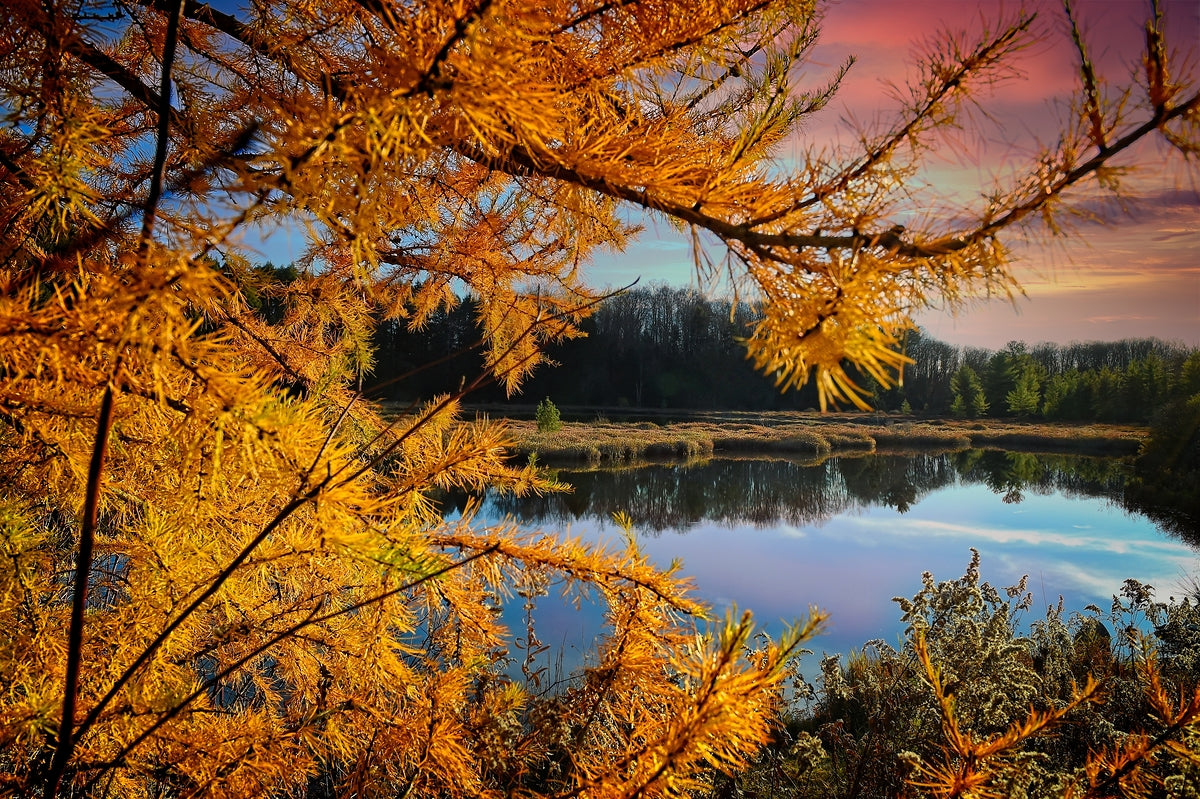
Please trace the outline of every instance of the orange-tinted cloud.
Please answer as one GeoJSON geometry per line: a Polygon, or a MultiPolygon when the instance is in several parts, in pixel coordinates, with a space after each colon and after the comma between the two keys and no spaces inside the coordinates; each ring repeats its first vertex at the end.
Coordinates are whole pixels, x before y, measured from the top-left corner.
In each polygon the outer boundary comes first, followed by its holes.
{"type": "MultiPolygon", "coordinates": [[[[1150,165],[1126,179],[1133,214],[1126,216],[1109,202],[1082,202],[1081,209],[1112,224],[1079,223],[1074,238],[1037,245],[1017,245],[1016,273],[1029,294],[1014,306],[1001,301],[966,308],[957,317],[931,312],[919,317],[932,334],[949,342],[998,349],[1010,340],[1042,341],[1103,340],[1151,336],[1200,345],[1200,193],[1176,160],[1169,161],[1161,144],[1139,148],[1138,162],[1150,165]]],[[[800,89],[822,86],[850,54],[858,59],[829,108],[802,128],[794,150],[856,142],[850,118],[861,124],[886,124],[899,109],[883,84],[915,77],[914,51],[943,29],[967,29],[975,34],[1017,16],[1023,5],[1015,0],[838,0],[829,4],[814,59],[799,76],[800,89]]],[[[977,200],[997,180],[1055,142],[1064,101],[1077,86],[1075,54],[1068,35],[1060,0],[1029,0],[1023,7],[1037,13],[1038,38],[1019,54],[1017,65],[1026,78],[1005,81],[978,97],[997,124],[979,137],[961,137],[961,152],[940,148],[919,178],[951,203],[945,208],[922,209],[933,216],[951,214],[977,200]]],[[[1098,69],[1112,86],[1127,83],[1143,49],[1145,0],[1075,0],[1079,21],[1098,69]]],[[[596,282],[616,287],[637,278],[686,284],[694,275],[686,238],[663,226],[652,225],[624,254],[599,258],[591,273],[596,282]]],[[[1189,52],[1193,77],[1200,59],[1200,1],[1162,0],[1169,47],[1189,52]]]]}
{"type": "MultiPolygon", "coordinates": [[[[923,313],[921,320],[934,336],[958,343],[996,348],[1013,339],[1060,342],[1154,336],[1200,345],[1200,191],[1178,173],[1178,163],[1155,169],[1167,156],[1162,147],[1141,147],[1137,158],[1151,166],[1125,180],[1135,200],[1127,217],[1110,203],[1086,202],[1082,209],[1112,223],[1109,227],[1083,222],[1070,240],[1018,247],[1017,274],[1029,295],[1016,303],[993,302],[963,310],[956,318],[942,313],[923,313]]],[[[847,122],[882,123],[897,108],[883,84],[914,78],[915,41],[928,43],[941,30],[969,30],[974,35],[1016,17],[1023,5],[1003,0],[971,3],[948,0],[841,0],[829,6],[818,61],[831,67],[853,53],[859,59],[823,122],[805,129],[807,143],[820,136],[852,143],[847,122]]],[[[1055,139],[1066,99],[1078,84],[1076,58],[1059,0],[1026,1],[1023,8],[1037,13],[1037,38],[1020,55],[1017,62],[1026,79],[1006,80],[977,97],[997,124],[961,143],[961,153],[938,152],[921,178],[939,193],[970,205],[994,180],[1055,139]]],[[[1127,83],[1144,47],[1143,24],[1148,4],[1138,0],[1076,0],[1077,17],[1100,75],[1112,86],[1127,83]]],[[[1200,53],[1200,4],[1192,0],[1164,0],[1168,47],[1184,53],[1194,76],[1200,53]]]]}

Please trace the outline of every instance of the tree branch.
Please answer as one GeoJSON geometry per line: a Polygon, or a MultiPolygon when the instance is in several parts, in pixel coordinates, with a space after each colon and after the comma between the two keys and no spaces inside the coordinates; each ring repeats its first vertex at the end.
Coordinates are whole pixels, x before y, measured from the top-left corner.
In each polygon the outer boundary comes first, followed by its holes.
{"type": "Polygon", "coordinates": [[[92,565],[98,514],[100,487],[109,433],[111,428],[114,392],[110,382],[103,393],[86,484],[82,523],[77,551],[71,613],[67,645],[67,657],[61,714],[54,753],[45,778],[43,796],[48,799],[56,797],[79,734],[85,729],[82,724],[77,731],[74,722],[83,652],[83,632],[89,579],[92,565]]]}
{"type": "Polygon", "coordinates": [[[171,106],[170,102],[172,82],[171,78],[182,13],[183,0],[177,0],[169,18],[164,42],[160,83],[156,147],[147,197],[143,206],[142,245],[143,255],[152,237],[159,201],[161,197],[169,141],[171,106]]]}
{"type": "Polygon", "coordinates": [[[223,680],[272,647],[311,626],[323,623],[383,602],[392,597],[465,566],[496,551],[498,547],[493,545],[446,565],[441,568],[370,598],[319,616],[320,602],[299,622],[275,634],[270,638],[207,679],[194,691],[160,716],[107,762],[96,766],[101,773],[93,778],[84,789],[85,794],[106,770],[118,765],[138,746],[197,699],[219,684],[223,680]]]}
{"type": "Polygon", "coordinates": [[[766,233],[756,230],[760,222],[754,219],[738,225],[693,206],[655,195],[649,189],[614,183],[561,163],[551,152],[538,157],[527,147],[513,146],[505,152],[489,155],[478,144],[459,140],[449,145],[459,154],[476,162],[515,176],[535,176],[574,184],[646,209],[660,212],[711,232],[726,242],[739,242],[751,247],[796,251],[809,248],[836,251],[882,248],[894,256],[917,259],[945,256],[971,247],[1014,225],[1045,206],[1047,202],[1102,168],[1114,157],[1165,125],[1200,108],[1200,93],[1178,105],[1157,110],[1152,117],[1059,178],[1047,190],[1012,208],[1004,214],[966,233],[920,242],[910,240],[898,226],[878,233],[855,233],[835,235],[790,232],[766,233]]]}

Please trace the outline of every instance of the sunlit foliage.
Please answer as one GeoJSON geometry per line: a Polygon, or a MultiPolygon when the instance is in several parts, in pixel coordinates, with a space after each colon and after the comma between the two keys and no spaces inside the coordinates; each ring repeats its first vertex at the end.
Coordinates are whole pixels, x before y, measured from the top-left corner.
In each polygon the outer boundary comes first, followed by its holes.
{"type": "Polygon", "coordinates": [[[771,156],[836,89],[837,77],[806,91],[795,70],[815,43],[819,14],[811,0],[631,3],[262,1],[231,12],[183,0],[14,0],[0,8],[0,347],[0,669],[0,787],[30,795],[281,795],[301,792],[419,796],[683,796],[710,767],[738,768],[767,740],[788,658],[811,623],[745,659],[749,622],[734,620],[697,635],[703,612],[674,573],[653,569],[632,543],[624,552],[442,521],[430,488],[552,491],[552,480],[505,460],[501,427],[459,420],[457,399],[486,379],[516,390],[547,342],[571,336],[602,296],[584,284],[580,265],[599,248],[619,248],[633,232],[625,209],[639,207],[725,245],[729,269],[762,296],[766,315],[748,341],[752,359],[787,387],[814,375],[824,399],[857,399],[844,359],[885,384],[904,359],[893,349],[913,307],[1013,287],[999,233],[1033,215],[1049,220],[1068,188],[1094,179],[1116,189],[1112,160],[1155,131],[1184,153],[1195,151],[1198,101],[1186,75],[1173,73],[1159,24],[1151,19],[1142,98],[1110,103],[1085,79],[1077,124],[1014,185],[999,188],[973,216],[933,217],[901,230],[893,219],[912,199],[904,185],[935,132],[952,124],[975,88],[1006,75],[1006,63],[1032,35],[1033,19],[1023,15],[972,42],[955,38],[930,47],[903,119],[850,154],[809,150],[799,171],[785,174],[771,156]],[[453,396],[432,398],[387,424],[354,390],[370,367],[373,320],[398,319],[417,329],[465,288],[477,295],[487,369],[453,396]],[[551,590],[599,596],[612,628],[586,672],[556,695],[507,677],[515,643],[497,614],[508,594],[551,590]],[[246,238],[281,225],[298,229],[305,251],[287,275],[251,267],[246,238]]]}

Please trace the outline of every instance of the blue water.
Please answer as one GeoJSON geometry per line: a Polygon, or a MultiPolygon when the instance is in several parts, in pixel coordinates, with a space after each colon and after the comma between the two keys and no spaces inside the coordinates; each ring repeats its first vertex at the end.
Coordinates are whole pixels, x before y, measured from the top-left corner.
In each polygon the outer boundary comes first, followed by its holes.
{"type": "MultiPolygon", "coordinates": [[[[877,637],[895,645],[903,631],[894,597],[910,597],[920,589],[922,572],[929,570],[937,581],[961,578],[974,548],[980,551],[982,578],[1000,588],[1015,583],[1025,574],[1035,603],[1024,621],[1033,621],[1063,597],[1068,612],[1093,604],[1107,611],[1126,577],[1154,585],[1159,600],[1185,592],[1190,578],[1200,574],[1200,556],[1192,547],[1159,531],[1149,519],[1127,512],[1108,497],[1053,487],[1054,479],[1024,486],[991,479],[992,486],[949,469],[891,506],[875,500],[857,499],[842,474],[858,475],[865,464],[831,462],[811,468],[821,472],[771,470],[770,479],[793,479],[779,491],[794,490],[796,480],[811,481],[819,495],[812,501],[833,507],[831,512],[814,514],[777,500],[773,519],[762,519],[761,501],[748,522],[724,505],[718,518],[666,512],[636,531],[642,549],[662,567],[682,559],[683,573],[694,580],[697,595],[719,615],[731,606],[750,610],[769,633],[815,606],[830,615],[823,634],[807,645],[817,654],[806,660],[806,676],[820,654],[844,654],[877,637]]],[[[545,500],[547,508],[559,502],[558,514],[523,502],[514,518],[528,529],[567,533],[591,541],[617,544],[622,532],[608,517],[616,500],[601,481],[617,480],[630,492],[629,506],[642,507],[637,472],[563,475],[562,480],[585,482],[592,497],[605,494],[603,503],[573,504],[569,513],[562,512],[562,497],[545,500]]],[[[536,613],[539,635],[568,669],[578,665],[603,627],[600,608],[586,605],[579,611],[553,598],[540,598],[536,613]]],[[[723,488],[703,483],[710,474],[678,465],[643,474],[647,485],[680,485],[679,495],[713,495],[723,488]]],[[[476,523],[496,522],[513,511],[513,505],[493,497],[486,500],[476,523]]]]}

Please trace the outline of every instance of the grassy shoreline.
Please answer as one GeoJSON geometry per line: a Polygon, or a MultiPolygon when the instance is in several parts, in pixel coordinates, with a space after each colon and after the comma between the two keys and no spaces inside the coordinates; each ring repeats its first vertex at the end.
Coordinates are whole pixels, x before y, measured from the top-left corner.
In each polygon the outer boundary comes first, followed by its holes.
{"type": "Polygon", "coordinates": [[[1006,420],[947,420],[884,416],[879,414],[829,414],[784,412],[747,414],[735,413],[698,414],[689,421],[668,422],[638,421],[611,421],[602,417],[586,422],[564,422],[561,431],[541,434],[532,420],[506,419],[518,457],[536,453],[539,462],[609,464],[751,455],[823,459],[833,455],[874,453],[949,452],[973,448],[1117,456],[1134,456],[1148,433],[1146,428],[1129,425],[1032,423],[1006,420]]]}

